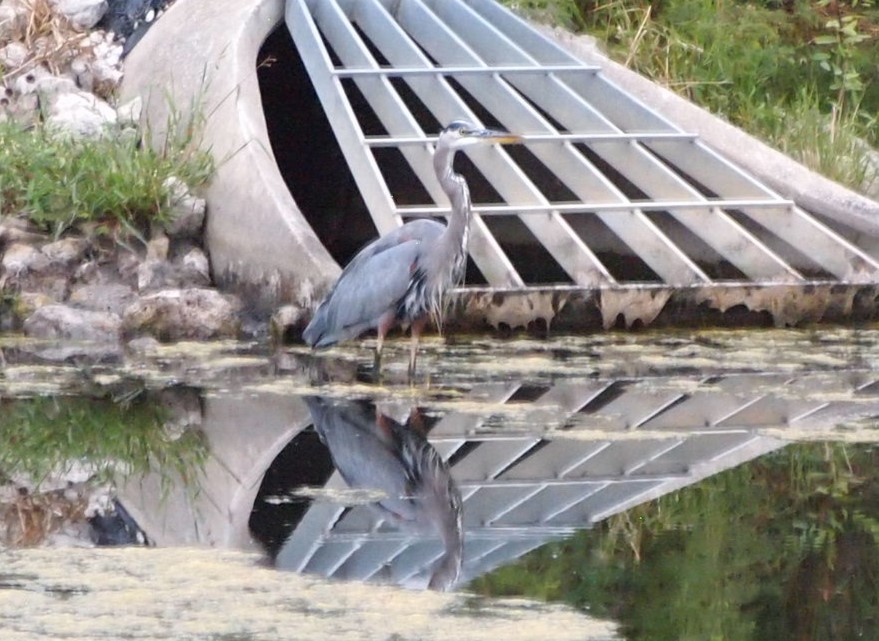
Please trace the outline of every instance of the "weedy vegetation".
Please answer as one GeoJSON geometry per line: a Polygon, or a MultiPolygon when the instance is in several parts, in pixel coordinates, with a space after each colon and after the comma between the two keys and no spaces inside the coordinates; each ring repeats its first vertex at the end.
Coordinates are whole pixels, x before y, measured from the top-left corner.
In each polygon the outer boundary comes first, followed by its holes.
{"type": "Polygon", "coordinates": [[[875,0],[605,0],[507,0],[508,4],[525,13],[595,36],[612,58],[680,94],[769,143],[809,167],[858,191],[868,191],[879,179],[869,157],[879,142],[879,8],[875,0]]]}
{"type": "Polygon", "coordinates": [[[169,214],[169,194],[166,180],[173,175],[193,188],[205,183],[212,173],[213,164],[209,155],[198,148],[191,139],[171,140],[162,150],[143,146],[133,135],[80,140],[58,135],[41,125],[26,131],[14,123],[0,123],[0,216],[22,216],[57,237],[69,228],[92,222],[97,233],[114,236],[120,233],[137,235],[151,224],[167,221],[169,214]]]}

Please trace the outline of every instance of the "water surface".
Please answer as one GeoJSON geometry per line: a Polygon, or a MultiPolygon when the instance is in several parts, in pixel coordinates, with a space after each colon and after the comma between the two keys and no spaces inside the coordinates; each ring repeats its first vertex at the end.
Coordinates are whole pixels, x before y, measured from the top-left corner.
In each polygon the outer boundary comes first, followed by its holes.
{"type": "Polygon", "coordinates": [[[6,338],[0,346],[0,429],[7,446],[0,465],[8,477],[50,478],[71,459],[117,488],[118,499],[142,529],[152,548],[92,549],[29,549],[7,542],[0,582],[0,606],[21,639],[68,635],[55,622],[91,622],[70,638],[127,638],[119,630],[137,622],[139,638],[158,638],[162,630],[197,638],[292,638],[289,626],[344,638],[440,638],[491,623],[484,638],[859,638],[875,636],[879,569],[875,450],[879,397],[876,329],[634,333],[502,341],[467,337],[426,341],[415,382],[406,379],[408,341],[388,344],[381,379],[371,372],[371,341],[318,353],[295,347],[272,351],[259,344],[145,344],[120,353],[6,338]],[[570,609],[494,599],[520,596],[568,603],[570,609]],[[427,586],[453,590],[457,596],[422,591],[427,586]],[[159,591],[169,590],[161,603],[147,603],[159,591]]]}

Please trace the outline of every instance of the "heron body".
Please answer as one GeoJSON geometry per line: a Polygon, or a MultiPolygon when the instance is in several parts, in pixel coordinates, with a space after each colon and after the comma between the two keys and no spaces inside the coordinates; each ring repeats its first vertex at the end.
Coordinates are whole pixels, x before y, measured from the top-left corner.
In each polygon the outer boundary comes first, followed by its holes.
{"type": "Polygon", "coordinates": [[[456,150],[474,143],[493,142],[497,143],[518,142],[519,138],[511,134],[479,128],[469,123],[457,120],[441,131],[434,156],[434,168],[441,187],[450,200],[452,213],[447,225],[425,219],[411,221],[365,246],[348,264],[304,331],[303,338],[308,345],[319,348],[355,338],[369,330],[377,330],[376,365],[378,369],[385,334],[395,326],[410,327],[412,335],[409,368],[410,375],[414,374],[418,339],[429,317],[441,327],[447,291],[462,281],[465,272],[471,210],[469,192],[466,180],[452,169],[456,150]]]}

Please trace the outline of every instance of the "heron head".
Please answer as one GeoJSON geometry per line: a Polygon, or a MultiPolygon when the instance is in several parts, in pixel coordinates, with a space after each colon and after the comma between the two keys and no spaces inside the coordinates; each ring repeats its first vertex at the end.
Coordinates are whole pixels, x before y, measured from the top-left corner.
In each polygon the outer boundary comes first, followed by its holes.
{"type": "Polygon", "coordinates": [[[458,149],[478,143],[489,143],[508,144],[522,142],[522,138],[517,135],[502,131],[483,128],[463,120],[454,120],[439,134],[438,146],[445,146],[450,149],[458,149]]]}

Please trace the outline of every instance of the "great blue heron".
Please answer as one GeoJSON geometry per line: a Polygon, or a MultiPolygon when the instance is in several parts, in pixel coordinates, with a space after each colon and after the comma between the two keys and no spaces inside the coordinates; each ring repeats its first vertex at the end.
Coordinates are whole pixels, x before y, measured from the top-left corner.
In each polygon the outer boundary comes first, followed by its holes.
{"type": "Polygon", "coordinates": [[[452,213],[447,226],[433,220],[421,219],[411,221],[364,247],[349,263],[303,333],[304,342],[313,347],[323,347],[354,338],[371,329],[377,330],[375,370],[380,368],[382,346],[386,333],[396,325],[410,326],[412,339],[409,363],[409,376],[414,375],[419,337],[430,316],[441,327],[446,292],[460,282],[464,275],[471,209],[468,186],[464,178],[453,170],[453,162],[457,150],[476,143],[513,143],[522,141],[518,135],[478,127],[465,121],[454,121],[439,134],[434,157],[434,167],[439,183],[451,202],[452,213]]]}
{"type": "Polygon", "coordinates": [[[351,488],[381,490],[386,497],[371,506],[383,518],[396,525],[421,534],[437,534],[443,542],[444,553],[431,571],[428,588],[444,590],[453,587],[461,571],[463,551],[462,498],[446,463],[416,427],[403,425],[377,411],[371,411],[365,402],[333,400],[320,397],[304,397],[312,416],[314,427],[329,450],[334,465],[351,488]]]}

